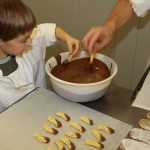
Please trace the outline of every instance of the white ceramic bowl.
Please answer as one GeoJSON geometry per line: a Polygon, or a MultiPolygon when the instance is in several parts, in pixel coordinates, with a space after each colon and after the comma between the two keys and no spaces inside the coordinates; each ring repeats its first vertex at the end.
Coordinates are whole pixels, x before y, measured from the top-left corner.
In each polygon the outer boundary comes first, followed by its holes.
{"type": "MultiPolygon", "coordinates": [[[[106,93],[109,86],[112,81],[118,70],[117,64],[110,58],[104,55],[97,53],[95,54],[95,58],[96,58],[104,62],[108,67],[109,68],[111,68],[111,76],[108,78],[99,82],[84,84],[80,84],[67,82],[59,79],[52,75],[51,72],[52,68],[56,66],[57,64],[55,57],[52,57],[47,61],[45,66],[46,72],[49,75],[52,86],[56,93],[62,97],[68,100],[76,102],[86,102],[93,101],[101,97],[106,93]],[[111,66],[112,64],[112,68],[111,66]],[[50,67],[51,65],[51,69],[50,67]]],[[[72,60],[87,57],[89,57],[88,53],[85,51],[81,51],[80,55],[72,60]]],[[[68,52],[63,52],[65,53],[60,53],[61,57],[61,61],[62,61],[68,56],[68,52]]]]}

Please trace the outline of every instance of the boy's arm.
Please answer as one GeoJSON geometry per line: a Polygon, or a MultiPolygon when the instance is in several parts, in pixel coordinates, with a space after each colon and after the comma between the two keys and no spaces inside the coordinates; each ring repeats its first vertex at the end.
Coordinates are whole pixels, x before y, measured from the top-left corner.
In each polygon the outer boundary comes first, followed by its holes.
{"type": "Polygon", "coordinates": [[[71,36],[61,28],[60,27],[56,27],[56,32],[55,30],[56,34],[56,37],[57,39],[63,41],[64,43],[65,41],[67,45],[69,50],[69,53],[73,55],[71,56],[75,56],[78,55],[79,51],[79,40],[76,39],[71,36]]]}

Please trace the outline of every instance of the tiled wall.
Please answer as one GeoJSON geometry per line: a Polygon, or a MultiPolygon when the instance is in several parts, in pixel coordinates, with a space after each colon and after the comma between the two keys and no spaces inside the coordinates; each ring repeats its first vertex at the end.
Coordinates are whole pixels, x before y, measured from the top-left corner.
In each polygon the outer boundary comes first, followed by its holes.
{"type": "MultiPolygon", "coordinates": [[[[119,68],[118,73],[114,80],[115,84],[125,88],[133,90],[137,84],[145,68],[148,57],[150,53],[150,13],[146,17],[142,18],[134,17],[125,25],[117,31],[110,45],[105,48],[101,53],[105,54],[113,58],[117,63],[119,68]]],[[[51,22],[55,22],[59,26],[66,30],[70,34],[79,39],[83,39],[82,38],[91,26],[97,25],[101,25],[103,23],[110,12],[113,6],[117,0],[75,0],[42,0],[44,1],[38,0],[23,0],[33,11],[37,19],[37,23],[51,22]]],[[[57,45],[47,49],[47,59],[53,55],[62,51],[66,51],[66,44],[60,43],[57,45]]]]}

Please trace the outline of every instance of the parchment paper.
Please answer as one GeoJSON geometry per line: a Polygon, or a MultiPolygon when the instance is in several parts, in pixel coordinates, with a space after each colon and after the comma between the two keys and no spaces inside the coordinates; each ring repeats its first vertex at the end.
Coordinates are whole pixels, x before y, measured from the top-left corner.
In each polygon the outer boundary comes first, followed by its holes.
{"type": "MultiPolygon", "coordinates": [[[[3,150],[46,150],[48,146],[52,146],[54,150],[58,150],[57,149],[54,143],[54,140],[60,138],[58,137],[64,136],[66,130],[77,131],[67,124],[69,123],[58,117],[54,114],[58,111],[63,111],[71,117],[71,121],[76,121],[82,125],[86,128],[86,132],[81,134],[81,139],[73,139],[69,138],[75,145],[77,150],[97,150],[84,144],[85,139],[91,139],[98,141],[91,133],[91,129],[95,126],[96,129],[99,124],[104,124],[114,129],[116,134],[111,134],[105,133],[101,131],[99,132],[106,138],[106,142],[102,142],[104,145],[104,150],[114,150],[118,149],[121,141],[128,133],[132,126],[101,113],[86,107],[80,104],[72,102],[65,100],[54,93],[45,89],[41,88],[36,90],[32,93],[27,96],[22,100],[15,104],[11,107],[5,111],[0,114],[0,149],[3,150]],[[51,135],[45,132],[42,127],[45,122],[48,122],[46,118],[50,115],[53,116],[62,122],[63,126],[58,129],[59,133],[58,135],[51,135]],[[47,144],[41,143],[33,138],[33,133],[38,132],[44,135],[50,137],[51,142],[47,144]],[[86,115],[94,121],[94,125],[93,126],[87,125],[83,122],[79,120],[80,115],[86,115]]],[[[52,124],[51,126],[55,128],[52,124]]]]}

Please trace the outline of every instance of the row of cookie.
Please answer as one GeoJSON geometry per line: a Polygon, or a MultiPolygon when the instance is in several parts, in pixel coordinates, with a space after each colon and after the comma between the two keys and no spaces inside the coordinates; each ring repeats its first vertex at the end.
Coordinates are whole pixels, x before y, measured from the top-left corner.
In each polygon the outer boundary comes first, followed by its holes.
{"type": "MultiPolygon", "coordinates": [[[[79,119],[84,122],[90,125],[93,125],[94,124],[93,120],[86,116],[80,116],[79,119]]],[[[114,130],[111,128],[104,125],[99,125],[98,128],[100,130],[102,130],[108,133],[114,133],[114,130]]],[[[62,112],[56,112],[56,115],[63,118],[64,120],[69,121],[70,119],[70,115],[69,117],[66,113],[62,112]]],[[[73,124],[77,124],[75,126],[79,126],[77,127],[81,126],[76,123],[71,123],[69,124],[73,126],[75,125],[73,124]]],[[[81,129],[81,132],[84,132],[84,129],[81,129]]],[[[49,121],[52,119],[48,119],[49,121]]]]}
{"type": "MultiPolygon", "coordinates": [[[[104,136],[98,132],[95,128],[92,128],[91,133],[99,140],[98,142],[96,141],[86,139],[85,142],[85,144],[92,146],[93,146],[100,149],[104,147],[105,146],[101,143],[99,142],[102,142],[106,140],[104,136]]],[[[43,136],[36,132],[34,135],[34,138],[41,142],[46,143],[48,143],[50,141],[49,137],[47,137],[43,136]]],[[[66,131],[66,134],[65,135],[70,137],[73,138],[80,138],[81,136],[80,134],[76,132],[66,131]]],[[[55,131],[56,129],[51,132],[51,130],[52,130],[48,124],[44,124],[44,126],[43,126],[45,131],[49,133],[53,133],[51,134],[58,133],[55,131]]],[[[108,129],[104,131],[110,131],[106,133],[114,133],[114,130],[110,128],[106,128],[106,126],[101,125],[101,127],[100,125],[101,129],[106,129],[104,128],[108,129]],[[110,129],[112,130],[107,130],[110,129]]],[[[62,144],[58,144],[61,143],[57,141],[59,140],[56,140],[55,143],[59,150],[62,144]]],[[[74,147],[75,147],[73,142],[69,141],[68,140],[68,139],[65,140],[69,142],[66,143],[70,143],[69,146],[70,144],[74,147]]]]}
{"type": "MultiPolygon", "coordinates": [[[[57,127],[58,128],[62,126],[61,122],[55,118],[51,116],[48,116],[48,121],[54,124],[56,128],[57,127]]],[[[69,125],[72,126],[78,130],[78,131],[85,132],[85,128],[83,126],[76,122],[70,122],[69,125]]],[[[111,128],[104,125],[99,125],[98,128],[100,130],[102,130],[108,133],[114,133],[114,130],[111,128]]],[[[90,125],[93,125],[93,120],[89,118],[86,116],[80,116],[79,119],[86,123],[90,125]]],[[[69,117],[66,113],[62,112],[56,112],[56,115],[63,118],[64,120],[69,121],[70,119],[70,115],[69,117]]]]}
{"type": "MultiPolygon", "coordinates": [[[[55,135],[58,134],[58,130],[54,128],[53,128],[47,123],[46,122],[43,126],[44,130],[47,132],[55,135]]],[[[60,128],[62,125],[62,123],[57,119],[52,116],[48,116],[48,121],[53,124],[56,128],[60,128]]],[[[78,131],[85,132],[85,128],[79,124],[75,122],[70,122],[70,125],[77,129],[78,131]]],[[[56,115],[62,118],[66,121],[69,121],[70,119],[70,115],[69,117],[66,113],[62,112],[56,112],[56,115]]],[[[80,119],[87,123],[92,125],[93,123],[93,121],[89,119],[87,119],[89,118],[85,116],[81,116],[80,119]]],[[[74,137],[78,138],[81,136],[78,134],[73,134],[69,132],[65,133],[69,136],[72,135],[74,137]]]]}
{"type": "MultiPolygon", "coordinates": [[[[55,135],[58,134],[58,130],[51,127],[50,126],[48,123],[45,123],[43,126],[44,131],[51,134],[55,135]]],[[[77,132],[67,131],[66,131],[65,135],[72,138],[77,138],[77,139],[81,137],[81,134],[77,132]]]]}
{"type": "MultiPolygon", "coordinates": [[[[56,114],[57,116],[62,118],[66,121],[70,121],[71,120],[70,116],[63,112],[58,111],[57,113],[56,111],[56,114]]],[[[61,125],[60,121],[55,118],[51,116],[51,118],[49,115],[48,120],[52,123],[57,127],[61,127],[61,125]]],[[[93,125],[93,120],[92,120],[89,118],[85,116],[80,116],[79,119],[84,122],[90,125],[93,125]]]]}
{"type": "MultiPolygon", "coordinates": [[[[75,146],[73,142],[71,142],[68,138],[64,137],[62,137],[58,139],[53,142],[55,143],[58,150],[65,150],[64,143],[68,148],[70,150],[75,150],[75,146]]],[[[48,150],[53,150],[52,147],[49,146],[47,149],[48,150]]]]}
{"type": "MultiPolygon", "coordinates": [[[[65,148],[63,144],[63,143],[67,145],[65,146],[67,146],[69,150],[75,150],[75,146],[71,141],[66,138],[63,137],[57,140],[55,140],[55,143],[58,149],[59,150],[65,150],[65,148]]],[[[87,145],[92,146],[96,148],[100,149],[104,148],[104,145],[99,142],[92,140],[85,139],[84,143],[87,145]]],[[[52,150],[54,149],[50,146],[46,149],[48,150],[52,150]]]]}
{"type": "MultiPolygon", "coordinates": [[[[55,143],[58,149],[64,149],[63,146],[64,145],[60,142],[63,142],[64,144],[68,144],[68,148],[71,149],[75,149],[75,147],[74,143],[69,140],[70,139],[64,138],[59,139],[61,140],[55,140],[55,143]]],[[[50,139],[49,137],[44,136],[37,132],[34,134],[34,138],[43,143],[49,143],[50,139]]],[[[53,128],[47,123],[46,122],[43,126],[44,130],[45,131],[54,135],[58,134],[58,130],[53,128]]],[[[57,119],[51,116],[48,116],[48,121],[53,124],[56,128],[60,128],[62,125],[62,123],[57,119]]],[[[79,138],[82,136],[79,133],[75,132],[68,131],[64,134],[67,136],[74,138],[79,138]]],[[[70,125],[77,129],[78,131],[85,132],[85,128],[83,127],[79,124],[75,122],[70,122],[70,125]]],[[[66,121],[69,121],[70,120],[70,116],[69,116],[63,112],[56,112],[56,115],[62,118],[66,121]]],[[[81,120],[87,123],[88,124],[92,125],[93,123],[93,121],[89,119],[85,116],[81,116],[80,119],[81,120]]]]}
{"type": "MultiPolygon", "coordinates": [[[[65,148],[63,144],[65,144],[68,148],[70,150],[75,150],[75,146],[73,142],[67,138],[63,137],[61,137],[61,138],[54,141],[54,143],[55,143],[58,150],[65,150],[65,148]]],[[[87,145],[92,146],[96,148],[100,149],[104,148],[104,145],[98,141],[93,140],[85,139],[84,143],[87,145]]],[[[49,143],[50,139],[48,137],[44,136],[43,136],[37,132],[34,134],[34,138],[41,142],[45,143],[49,143]]],[[[52,150],[52,147],[49,146],[47,149],[48,150],[52,150]]]]}
{"type": "MultiPolygon", "coordinates": [[[[104,147],[105,146],[101,143],[99,142],[102,142],[106,140],[104,136],[98,132],[98,130],[94,128],[92,128],[91,132],[98,140],[98,142],[86,139],[85,142],[85,144],[93,146],[97,148],[99,148],[99,149],[104,147]]],[[[41,142],[47,143],[51,140],[47,137],[42,136],[38,133],[37,132],[34,136],[37,140],[41,142]]],[[[49,126],[50,125],[46,123],[46,124],[43,125],[45,131],[52,134],[56,134],[59,132],[55,129],[53,129],[49,126]]],[[[65,135],[70,137],[73,138],[77,138],[77,139],[81,137],[81,135],[79,133],[70,131],[66,131],[65,135]]],[[[107,127],[105,126],[101,126],[103,125],[99,126],[100,127],[104,129],[104,128],[108,129],[104,131],[110,131],[106,133],[114,133],[114,130],[110,128],[105,128],[107,127]],[[108,130],[109,129],[111,130],[108,130]]],[[[59,146],[63,144],[59,144],[57,143],[61,143],[57,141],[59,140],[57,140],[55,143],[58,148],[63,146],[59,146]]],[[[69,143],[72,145],[75,145],[71,142],[66,142],[69,143]]],[[[76,124],[72,124],[73,126],[76,124]]]]}
{"type": "MultiPolygon", "coordinates": [[[[70,150],[75,150],[75,146],[73,142],[72,142],[68,139],[64,137],[61,138],[54,141],[54,142],[58,150],[65,150],[65,148],[63,144],[65,144],[68,148],[70,150]]],[[[39,141],[43,143],[48,143],[50,142],[50,138],[46,136],[41,135],[41,134],[37,132],[34,134],[34,138],[39,141]]],[[[58,130],[50,127],[51,126],[47,123],[46,122],[43,126],[44,130],[45,131],[54,135],[58,134],[58,130]]],[[[73,132],[71,132],[67,131],[66,134],[68,136],[73,136],[71,137],[79,138],[80,136],[80,134],[73,132]]],[[[52,150],[51,146],[50,148],[49,146],[48,150],[52,150]]]]}
{"type": "Polygon", "coordinates": [[[137,150],[142,150],[140,149],[149,150],[150,148],[150,112],[148,113],[147,114],[147,119],[143,119],[139,120],[139,122],[138,123],[141,128],[133,128],[129,133],[129,137],[132,139],[123,139],[120,147],[121,149],[126,150],[126,149],[131,150],[133,149],[133,147],[137,150]]]}
{"type": "MultiPolygon", "coordinates": [[[[58,134],[58,130],[55,129],[50,127],[50,125],[46,123],[46,124],[43,125],[44,130],[47,132],[55,135],[58,134]]],[[[55,125],[55,127],[59,128],[60,127],[62,126],[62,123],[58,120],[55,118],[51,116],[48,116],[48,121],[55,125]]],[[[85,128],[78,123],[76,122],[69,122],[69,125],[73,127],[79,131],[81,132],[85,132],[85,128]]],[[[38,133],[35,133],[34,137],[39,141],[42,142],[47,143],[51,140],[47,137],[43,136],[38,133]]],[[[93,128],[91,131],[92,134],[100,141],[104,141],[105,139],[105,137],[100,134],[97,130],[93,128]]],[[[85,143],[86,144],[99,148],[105,147],[100,143],[95,141],[87,140],[86,138],[85,143]]],[[[82,136],[79,133],[75,132],[68,131],[64,134],[72,138],[79,138],[82,136]]],[[[104,125],[99,125],[98,129],[102,130],[108,133],[114,133],[114,130],[112,128],[108,127],[107,127],[104,125]]],[[[69,121],[70,119],[70,117],[66,114],[62,112],[56,112],[56,115],[63,118],[65,121],[69,121]]],[[[90,125],[93,125],[93,121],[87,117],[85,116],[80,116],[80,120],[81,120],[90,125]]],[[[61,142],[55,142],[56,146],[59,147],[61,147],[57,144],[61,142]]],[[[70,145],[74,145],[73,143],[70,145]]]]}
{"type": "MultiPolygon", "coordinates": [[[[58,130],[53,128],[47,123],[46,122],[43,126],[44,131],[46,131],[46,132],[54,135],[58,134],[58,130]]],[[[69,125],[76,129],[77,130],[81,132],[85,132],[85,128],[81,125],[79,123],[75,122],[71,121],[73,122],[69,122],[69,125]]],[[[60,128],[62,125],[62,123],[58,120],[55,118],[51,116],[48,116],[48,121],[53,124],[56,126],[54,127],[60,128]]],[[[72,138],[77,138],[77,139],[81,137],[81,134],[77,132],[67,131],[66,131],[65,135],[72,138]]],[[[50,139],[46,138],[48,142],[49,140],[50,142],[50,139]]],[[[64,119],[67,121],[69,120],[64,119]]],[[[57,115],[59,114],[57,113],[56,113],[57,115]]],[[[88,117],[83,117],[86,118],[88,117]]],[[[62,112],[61,113],[62,115],[62,112]]]]}
{"type": "Polygon", "coordinates": [[[106,139],[98,130],[98,129],[103,131],[107,133],[111,134],[115,133],[114,129],[111,128],[104,125],[99,125],[97,130],[96,128],[92,128],[91,131],[92,135],[98,139],[98,141],[87,139],[85,139],[85,144],[92,146],[96,148],[100,149],[104,148],[104,146],[101,142],[105,141],[106,139]]]}
{"type": "MultiPolygon", "coordinates": [[[[55,143],[58,150],[65,150],[65,148],[63,144],[65,144],[68,148],[70,150],[75,150],[75,146],[73,142],[67,138],[63,137],[61,137],[61,138],[54,141],[54,143],[55,143]]],[[[103,147],[105,146],[101,143],[93,140],[85,139],[84,143],[85,141],[85,145],[86,144],[90,146],[92,146],[99,149],[105,148],[103,147]]],[[[34,135],[34,139],[35,138],[39,141],[44,143],[48,143],[50,141],[48,137],[43,136],[36,132],[34,135]]],[[[48,150],[52,150],[52,147],[49,146],[47,149],[48,150]]]]}
{"type": "MultiPolygon", "coordinates": [[[[71,121],[70,123],[69,121],[69,125],[73,127],[77,130],[81,132],[85,132],[86,128],[85,130],[85,127],[80,124],[76,122],[71,121]]],[[[109,134],[114,133],[114,130],[111,128],[104,125],[100,125],[99,124],[98,129],[103,131],[107,133],[111,133],[109,134]]],[[[56,127],[61,127],[60,124],[61,126],[61,122],[60,122],[51,116],[49,116],[48,119],[51,123],[54,123],[56,127]]],[[[96,133],[97,132],[93,132],[94,131],[96,131],[96,129],[93,129],[93,131],[92,129],[92,133],[96,133]]],[[[82,117],[86,118],[88,117],[84,116],[82,117]]]]}

